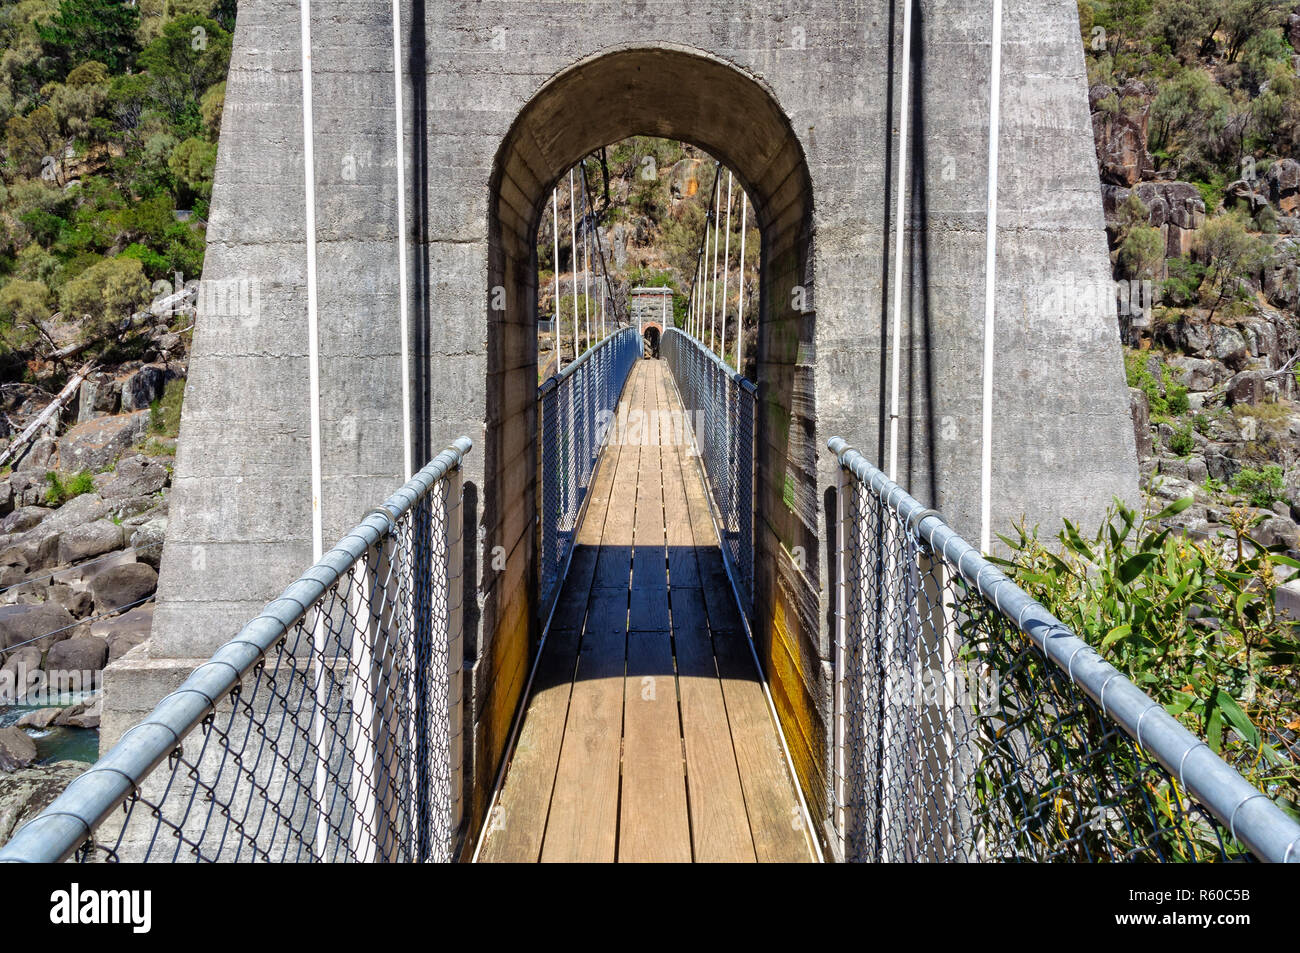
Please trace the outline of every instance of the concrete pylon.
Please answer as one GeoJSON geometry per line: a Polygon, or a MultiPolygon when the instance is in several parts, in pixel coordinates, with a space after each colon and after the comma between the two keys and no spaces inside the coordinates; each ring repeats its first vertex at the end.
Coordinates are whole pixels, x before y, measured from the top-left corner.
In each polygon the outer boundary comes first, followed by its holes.
{"type": "MultiPolygon", "coordinates": [[[[884,446],[902,5],[805,0],[780,15],[745,0],[478,4],[403,2],[412,339],[417,465],[461,433],[475,441],[465,472],[468,570],[478,592],[467,604],[466,779],[470,830],[480,821],[536,645],[535,230],[557,179],[589,150],[634,134],[686,138],[722,159],[752,199],[763,242],[760,302],[755,635],[800,780],[814,813],[825,817],[831,692],[828,513],[837,474],[824,441],[837,434],[877,459],[884,446]]],[[[248,0],[240,4],[218,159],[206,261],[152,641],[111,668],[104,737],[110,742],[312,561],[299,20],[298,0],[248,0]]],[[[1023,516],[1049,530],[1064,517],[1095,524],[1113,496],[1137,497],[1137,467],[1112,293],[1075,0],[1005,0],[993,468],[994,528],[1023,516]]],[[[312,5],[320,295],[323,500],[326,547],[402,480],[391,10],[389,0],[317,0],[312,5]]],[[[928,0],[915,6],[909,161],[900,482],[970,537],[978,538],[985,187],[991,20],[984,0],[928,0]]]]}

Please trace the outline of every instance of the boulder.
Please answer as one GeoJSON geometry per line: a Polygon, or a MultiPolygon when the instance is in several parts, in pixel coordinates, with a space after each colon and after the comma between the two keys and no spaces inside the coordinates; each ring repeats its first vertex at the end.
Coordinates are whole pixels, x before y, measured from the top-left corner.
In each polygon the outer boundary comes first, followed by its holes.
{"type": "Polygon", "coordinates": [[[46,602],[40,604],[0,606],[0,642],[5,649],[16,648],[21,644],[34,646],[39,650],[45,650],[55,643],[70,638],[76,621],[66,608],[56,603],[46,602]]]}
{"type": "Polygon", "coordinates": [[[35,506],[24,506],[15,510],[0,521],[0,533],[9,534],[24,532],[36,526],[47,516],[52,512],[49,508],[35,506]]]}
{"type": "Polygon", "coordinates": [[[102,694],[95,696],[93,700],[61,709],[54,720],[53,724],[60,727],[81,728],[98,728],[102,711],[102,694]]]}
{"type": "Polygon", "coordinates": [[[37,754],[35,744],[23,730],[15,727],[0,728],[0,772],[10,772],[26,767],[36,760],[37,754]]]}
{"type": "Polygon", "coordinates": [[[168,521],[166,516],[151,518],[132,532],[128,543],[135,549],[138,560],[159,569],[161,557],[168,521]]]}
{"type": "Polygon", "coordinates": [[[63,709],[56,707],[48,707],[25,713],[16,723],[16,727],[43,730],[49,728],[62,713],[63,709]]]}
{"type": "Polygon", "coordinates": [[[1232,378],[1227,386],[1226,399],[1229,405],[1245,404],[1254,405],[1262,401],[1265,395],[1265,381],[1264,376],[1260,371],[1251,370],[1241,372],[1232,378]]]}
{"type": "Polygon", "coordinates": [[[120,498],[146,496],[157,492],[167,484],[169,476],[166,466],[140,454],[122,459],[117,465],[115,477],[102,488],[101,495],[107,500],[115,500],[120,498]]]}
{"type": "Polygon", "coordinates": [[[1192,482],[1199,484],[1204,484],[1208,477],[1208,469],[1204,457],[1200,456],[1192,456],[1187,462],[1187,478],[1192,482]]]}
{"type": "Polygon", "coordinates": [[[1201,392],[1211,390],[1216,382],[1216,370],[1219,366],[1214,361],[1184,356],[1177,356],[1169,359],[1168,364],[1176,371],[1179,382],[1191,392],[1201,392]]]}
{"type": "Polygon", "coordinates": [[[163,366],[155,364],[146,364],[135,371],[121,381],[121,395],[122,409],[127,412],[147,410],[152,402],[162,397],[166,381],[166,372],[163,366]]]}
{"type": "Polygon", "coordinates": [[[149,638],[154,614],[154,605],[147,605],[138,607],[111,619],[95,621],[92,626],[91,631],[93,635],[102,638],[107,642],[109,649],[108,661],[112,662],[149,638]]]}
{"type": "Polygon", "coordinates": [[[11,478],[6,478],[0,481],[0,514],[7,514],[12,511],[14,503],[14,496],[11,478]]]}
{"type": "Polygon", "coordinates": [[[57,442],[52,436],[44,435],[35,439],[26,450],[21,453],[14,467],[15,471],[34,471],[43,473],[50,468],[57,449],[57,442]]]}
{"type": "Polygon", "coordinates": [[[96,471],[108,468],[123,454],[144,438],[147,431],[149,415],[146,410],[129,414],[97,418],[77,424],[59,440],[59,460],[61,468],[70,473],[84,469],[96,471]]]}
{"type": "Polygon", "coordinates": [[[124,538],[122,527],[106,519],[102,519],[62,532],[59,542],[59,561],[64,564],[74,563],[115,550],[123,546],[124,538]]]}
{"type": "Polygon", "coordinates": [[[61,761],[51,764],[35,765],[7,774],[0,774],[0,844],[6,843],[16,830],[43,810],[77,777],[90,766],[84,762],[61,761]]]}
{"type": "Polygon", "coordinates": [[[1252,217],[1269,204],[1267,196],[1262,191],[1257,191],[1256,182],[1250,180],[1242,179],[1233,182],[1225,187],[1224,196],[1224,205],[1228,208],[1241,208],[1252,217]]]}
{"type": "Polygon", "coordinates": [[[0,669],[0,705],[16,701],[21,701],[26,695],[31,684],[30,674],[41,670],[42,654],[40,649],[29,645],[7,652],[4,664],[0,669]]]}
{"type": "Polygon", "coordinates": [[[1265,177],[1265,182],[1268,189],[1269,199],[1286,215],[1292,215],[1300,210],[1300,162],[1292,158],[1284,158],[1276,161],[1271,165],[1265,177]]]}
{"type": "Polygon", "coordinates": [[[1249,533],[1258,542],[1265,547],[1281,546],[1292,550],[1300,548],[1300,526],[1287,517],[1273,516],[1263,522],[1249,533]]]}
{"type": "Polygon", "coordinates": [[[57,672],[99,672],[107,665],[109,648],[106,640],[93,636],[85,636],[65,640],[57,643],[48,652],[45,661],[45,670],[50,673],[57,672]]]}
{"type": "Polygon", "coordinates": [[[21,471],[11,475],[10,480],[14,497],[14,505],[25,507],[43,507],[46,503],[48,485],[45,471],[21,471]]]}
{"type": "Polygon", "coordinates": [[[137,562],[128,564],[112,566],[96,574],[91,581],[91,588],[94,595],[96,612],[103,613],[132,605],[154,593],[157,583],[157,573],[152,567],[144,563],[137,562]]]}
{"type": "Polygon", "coordinates": [[[77,589],[61,582],[50,585],[47,591],[48,596],[47,601],[53,601],[67,609],[73,617],[80,619],[89,615],[93,607],[93,599],[90,592],[83,589],[77,589]]]}
{"type": "Polygon", "coordinates": [[[1249,350],[1244,336],[1236,328],[1214,326],[1209,329],[1210,343],[1210,354],[1216,359],[1234,367],[1238,366],[1249,358],[1249,350]]]}
{"type": "Polygon", "coordinates": [[[1131,417],[1132,418],[1138,459],[1141,460],[1151,456],[1153,452],[1153,441],[1151,433],[1149,403],[1145,394],[1141,389],[1129,387],[1131,417]]]}

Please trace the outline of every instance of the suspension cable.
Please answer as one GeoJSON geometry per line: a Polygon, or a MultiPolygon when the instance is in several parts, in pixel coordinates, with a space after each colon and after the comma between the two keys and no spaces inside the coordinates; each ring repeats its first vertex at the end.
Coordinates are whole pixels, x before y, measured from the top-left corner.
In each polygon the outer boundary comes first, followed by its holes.
{"type": "Polygon", "coordinates": [[[892,322],[891,395],[889,429],[890,437],[888,476],[891,481],[897,481],[900,404],[900,379],[902,332],[902,310],[906,197],[909,113],[912,0],[905,0],[902,39],[901,88],[899,128],[899,167],[896,198],[894,285],[892,322]]]}
{"type": "Polygon", "coordinates": [[[573,334],[575,351],[574,355],[575,361],[581,353],[578,342],[579,315],[576,288],[577,258],[574,177],[573,170],[570,167],[569,175],[571,242],[571,266],[574,314],[574,323],[573,334]]]}
{"type": "Polygon", "coordinates": [[[718,257],[719,235],[721,228],[721,214],[720,210],[721,190],[720,175],[715,175],[715,197],[719,203],[719,211],[714,217],[714,223],[712,285],[710,312],[709,341],[709,350],[714,352],[716,345],[716,324],[718,285],[718,257]]]}
{"type": "Polygon", "coordinates": [[[726,225],[723,262],[723,280],[721,320],[722,328],[720,356],[724,364],[726,364],[727,306],[729,270],[730,259],[729,257],[731,216],[733,191],[732,192],[733,178],[730,168],[728,174],[727,204],[726,211],[726,225]]]}
{"type": "Polygon", "coordinates": [[[993,0],[991,51],[986,229],[985,300],[982,383],[981,524],[980,550],[986,554],[991,550],[992,414],[995,301],[999,113],[1002,20],[1002,0],[993,0]]]}
{"type": "Polygon", "coordinates": [[[559,247],[558,190],[553,188],[552,193],[553,215],[553,271],[554,323],[553,336],[556,359],[556,374],[563,370],[562,352],[559,280],[559,247]]]}
{"type": "Polygon", "coordinates": [[[741,367],[743,355],[743,333],[745,265],[746,227],[747,195],[742,186],[740,199],[741,209],[741,238],[739,272],[739,285],[738,320],[735,368],[739,371],[741,367]]]}
{"type": "Polygon", "coordinates": [[[301,20],[301,63],[305,208],[305,223],[309,394],[310,480],[313,560],[318,562],[323,553],[321,430],[320,403],[316,225],[315,205],[316,191],[314,168],[314,131],[312,99],[311,20],[310,0],[300,0],[301,20]]]}
{"type": "Polygon", "coordinates": [[[401,370],[402,427],[404,478],[408,482],[413,475],[411,364],[409,332],[408,279],[406,220],[406,200],[403,87],[400,0],[392,0],[393,29],[394,101],[397,192],[396,205],[398,247],[399,311],[401,370]]]}
{"type": "MultiPolygon", "coordinates": [[[[693,336],[702,342],[704,318],[704,299],[706,290],[705,263],[707,248],[709,222],[713,213],[713,193],[711,192],[710,203],[706,210],[704,225],[704,233],[697,256],[697,270],[689,294],[691,300],[696,305],[695,324],[693,336]]],[[[715,161],[714,177],[716,182],[721,165],[721,161],[715,161]]]]}

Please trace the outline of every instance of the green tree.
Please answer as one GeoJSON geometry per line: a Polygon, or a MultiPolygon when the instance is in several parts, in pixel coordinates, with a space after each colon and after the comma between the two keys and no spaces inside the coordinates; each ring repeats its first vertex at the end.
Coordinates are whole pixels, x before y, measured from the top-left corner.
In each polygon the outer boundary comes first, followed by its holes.
{"type": "Polygon", "coordinates": [[[28,346],[38,335],[41,322],[51,314],[49,289],[41,281],[10,280],[0,291],[0,353],[8,353],[28,346]]]}
{"type": "Polygon", "coordinates": [[[139,21],[139,13],[135,6],[116,0],[61,0],[58,11],[50,21],[38,27],[38,33],[47,54],[69,67],[92,59],[102,63],[113,73],[121,72],[129,67],[137,48],[136,31],[139,21]]]}
{"type": "Polygon", "coordinates": [[[49,106],[39,106],[25,117],[13,116],[6,124],[7,143],[10,157],[23,173],[30,176],[37,176],[49,164],[48,159],[52,159],[62,152],[64,141],[55,112],[49,106]]]}
{"type": "Polygon", "coordinates": [[[176,147],[168,161],[168,166],[173,175],[178,186],[190,194],[206,199],[210,198],[217,154],[217,145],[198,138],[189,138],[176,147]]]}
{"type": "Polygon", "coordinates": [[[81,329],[85,339],[104,337],[150,298],[150,285],[143,272],[141,261],[134,258],[120,257],[101,261],[88,268],[65,285],[60,294],[60,303],[66,315],[76,317],[85,316],[89,319],[81,329]]]}
{"type": "Polygon", "coordinates": [[[1236,294],[1239,280],[1261,268],[1268,252],[1268,244],[1248,232],[1246,215],[1235,208],[1232,212],[1209,219],[1201,231],[1198,243],[1200,256],[1206,264],[1209,287],[1215,297],[1210,311],[1211,316],[1224,301],[1236,294]]]}
{"type": "Polygon", "coordinates": [[[1130,278],[1155,280],[1160,277],[1164,263],[1164,242],[1159,228],[1147,225],[1137,225],[1130,229],[1118,251],[1118,261],[1125,274],[1130,278]]]}
{"type": "Polygon", "coordinates": [[[224,80],[231,49],[231,36],[214,20],[188,13],[166,23],[160,35],[148,45],[139,57],[139,65],[148,70],[152,83],[152,94],[175,124],[189,124],[196,133],[200,123],[199,100],[211,86],[224,80]]]}

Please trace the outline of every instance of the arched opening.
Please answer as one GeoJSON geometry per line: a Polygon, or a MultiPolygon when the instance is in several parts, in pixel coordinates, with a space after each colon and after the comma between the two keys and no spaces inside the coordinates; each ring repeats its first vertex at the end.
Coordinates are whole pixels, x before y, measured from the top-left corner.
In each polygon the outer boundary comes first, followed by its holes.
{"type": "Polygon", "coordinates": [[[645,352],[649,356],[657,359],[659,356],[661,330],[656,324],[649,324],[643,327],[642,334],[644,341],[645,352]]]}
{"type": "Polygon", "coordinates": [[[806,731],[818,702],[812,696],[806,647],[816,647],[818,623],[817,516],[813,390],[813,245],[811,180],[800,142],[772,93],[756,79],[720,59],[688,49],[666,45],[608,51],[574,65],[547,82],[524,107],[498,151],[490,180],[488,236],[487,397],[484,456],[482,619],[476,741],[480,764],[496,765],[501,758],[539,634],[537,525],[537,229],[560,177],[595,149],[637,134],[689,141],[725,163],[751,198],[761,235],[758,338],[753,373],[758,385],[753,632],[804,785],[817,774],[821,743],[806,731]]]}

